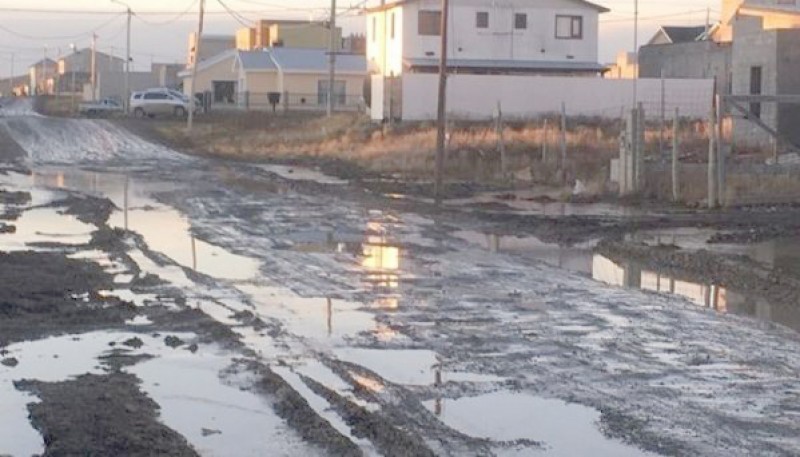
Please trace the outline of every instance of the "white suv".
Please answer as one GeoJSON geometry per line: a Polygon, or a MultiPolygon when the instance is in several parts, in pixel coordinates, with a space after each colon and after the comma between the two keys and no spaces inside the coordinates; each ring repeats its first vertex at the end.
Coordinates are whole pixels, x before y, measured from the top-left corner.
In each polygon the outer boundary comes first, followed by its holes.
{"type": "Polygon", "coordinates": [[[188,98],[183,96],[179,92],[163,89],[154,89],[141,92],[135,92],[131,95],[130,106],[131,112],[138,118],[153,117],[159,115],[171,115],[182,118],[186,116],[190,108],[188,98]]]}

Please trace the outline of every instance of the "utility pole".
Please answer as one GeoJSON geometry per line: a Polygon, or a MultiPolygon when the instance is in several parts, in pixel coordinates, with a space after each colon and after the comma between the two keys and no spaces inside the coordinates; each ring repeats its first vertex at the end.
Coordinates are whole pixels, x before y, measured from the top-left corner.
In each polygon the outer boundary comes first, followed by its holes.
{"type": "Polygon", "coordinates": [[[197,69],[199,62],[201,39],[203,31],[205,7],[205,0],[200,0],[199,9],[199,18],[198,31],[195,37],[194,50],[194,58],[192,64],[191,81],[189,99],[189,111],[187,119],[187,130],[191,132],[193,127],[195,104],[195,88],[197,76],[197,69]]]}
{"type": "Polygon", "coordinates": [[[126,114],[130,114],[130,76],[131,54],[131,29],[132,13],[131,8],[127,5],[127,26],[126,49],[125,76],[125,87],[123,104],[126,114]]]}
{"type": "Polygon", "coordinates": [[[638,86],[639,70],[638,39],[639,13],[639,0],[634,0],[634,65],[633,88],[633,108],[636,108],[638,103],[638,86]]]}
{"type": "Polygon", "coordinates": [[[440,28],[441,40],[439,78],[438,96],[437,127],[436,162],[434,195],[436,206],[440,205],[442,201],[443,173],[445,149],[446,123],[446,99],[447,77],[447,61],[448,27],[449,0],[442,0],[441,24],[440,28]]]}
{"type": "Polygon", "coordinates": [[[91,50],[91,87],[92,93],[91,100],[96,102],[97,86],[97,61],[96,57],[97,45],[97,34],[93,33],[92,37],[91,50]]]}
{"type": "Polygon", "coordinates": [[[327,116],[332,117],[334,110],[334,94],[335,76],[336,54],[338,48],[336,44],[336,0],[331,0],[331,9],[329,25],[329,77],[328,86],[327,109],[327,116]]]}
{"type": "Polygon", "coordinates": [[[45,44],[44,48],[42,64],[42,70],[41,83],[40,81],[41,87],[41,91],[40,95],[42,95],[47,92],[46,91],[46,71],[47,51],[47,47],[45,44]]]}

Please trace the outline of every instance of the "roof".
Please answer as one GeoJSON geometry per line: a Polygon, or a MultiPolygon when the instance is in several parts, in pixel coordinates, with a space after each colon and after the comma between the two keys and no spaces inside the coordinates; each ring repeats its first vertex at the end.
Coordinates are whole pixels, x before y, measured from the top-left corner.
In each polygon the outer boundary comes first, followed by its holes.
{"type": "MultiPolygon", "coordinates": [[[[284,72],[305,73],[320,73],[327,72],[329,67],[329,53],[326,49],[292,48],[277,47],[256,51],[238,51],[238,61],[245,71],[263,71],[280,70],[284,72]]],[[[337,54],[336,61],[336,71],[342,73],[367,73],[367,64],[365,56],[352,54],[337,54]]]]}
{"type": "MultiPolygon", "coordinates": [[[[396,1],[391,1],[384,4],[368,8],[365,8],[366,12],[377,12],[386,10],[409,3],[419,0],[394,0],[396,1]]],[[[601,13],[605,13],[610,11],[610,9],[598,4],[584,0],[565,0],[571,2],[576,3],[595,9],[601,13]]]]}
{"type": "MultiPolygon", "coordinates": [[[[467,59],[448,59],[448,68],[455,69],[460,68],[477,70],[481,69],[485,70],[506,71],[559,71],[582,72],[599,72],[604,70],[606,67],[598,63],[588,62],[560,61],[531,61],[509,60],[467,59]]],[[[410,67],[438,67],[439,63],[439,59],[435,58],[410,58],[404,60],[405,64],[410,67]]]]}
{"type": "Polygon", "coordinates": [[[662,26],[661,30],[672,44],[683,43],[696,41],[704,35],[707,27],[704,25],[699,26],[662,26]]]}
{"type": "MultiPolygon", "coordinates": [[[[223,61],[230,58],[231,59],[235,58],[238,51],[235,49],[228,49],[228,50],[201,61],[197,66],[198,71],[202,71],[223,61]]],[[[187,77],[191,75],[191,67],[187,67],[186,69],[178,73],[178,77],[187,77]]]]}
{"type": "Polygon", "coordinates": [[[45,58],[47,59],[42,59],[30,65],[29,68],[45,66],[56,66],[57,62],[49,58],[45,58]]]}

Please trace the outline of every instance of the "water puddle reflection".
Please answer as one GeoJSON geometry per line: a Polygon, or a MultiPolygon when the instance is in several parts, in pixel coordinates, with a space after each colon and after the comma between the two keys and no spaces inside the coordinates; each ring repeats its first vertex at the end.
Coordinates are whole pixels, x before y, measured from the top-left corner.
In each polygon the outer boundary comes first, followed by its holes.
{"type": "Polygon", "coordinates": [[[600,413],[593,409],[559,400],[544,399],[518,393],[501,391],[474,397],[465,397],[454,400],[443,400],[443,404],[430,401],[425,403],[426,407],[450,427],[473,437],[508,442],[527,440],[541,442],[545,448],[537,452],[537,447],[521,447],[496,451],[501,455],[538,455],[558,457],[591,456],[626,457],[654,455],[604,436],[598,426],[600,413]]]}

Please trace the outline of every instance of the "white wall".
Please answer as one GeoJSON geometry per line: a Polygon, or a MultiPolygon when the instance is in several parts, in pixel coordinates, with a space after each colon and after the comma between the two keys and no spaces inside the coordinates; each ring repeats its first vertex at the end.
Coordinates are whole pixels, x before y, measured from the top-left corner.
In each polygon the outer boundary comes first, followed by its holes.
{"type": "MultiPolygon", "coordinates": [[[[596,9],[568,0],[506,0],[502,2],[485,0],[461,0],[451,3],[449,22],[449,56],[454,59],[470,59],[581,62],[598,63],[598,27],[599,13],[596,9]],[[556,15],[583,16],[583,39],[556,39],[556,15]],[[489,28],[482,29],[476,28],[476,16],[479,11],[489,13],[489,28]],[[514,13],[527,14],[527,29],[514,29],[514,13]]],[[[403,68],[403,58],[417,58],[438,59],[440,52],[440,36],[420,36],[418,32],[418,15],[420,10],[441,11],[440,0],[420,0],[380,12],[373,12],[366,15],[367,37],[367,57],[372,69],[383,75],[401,75],[403,68]],[[392,13],[396,18],[397,23],[394,41],[390,36],[392,13]]]]}
{"type": "MultiPolygon", "coordinates": [[[[470,119],[487,119],[493,117],[499,100],[505,117],[529,118],[560,111],[562,102],[566,104],[567,114],[620,118],[623,109],[630,109],[633,99],[633,80],[592,78],[527,76],[473,75],[451,75],[448,79],[448,112],[454,117],[470,119]]],[[[702,118],[708,116],[713,98],[713,80],[674,79],[665,81],[665,109],[668,119],[673,116],[675,107],[679,107],[683,116],[702,118]]],[[[403,88],[402,114],[403,120],[433,120],[436,116],[438,75],[432,74],[405,74],[402,79],[403,88]]],[[[660,116],[661,104],[661,79],[639,79],[638,84],[638,101],[643,103],[649,117],[660,116]]],[[[373,115],[383,111],[373,103],[373,115]]]]}

